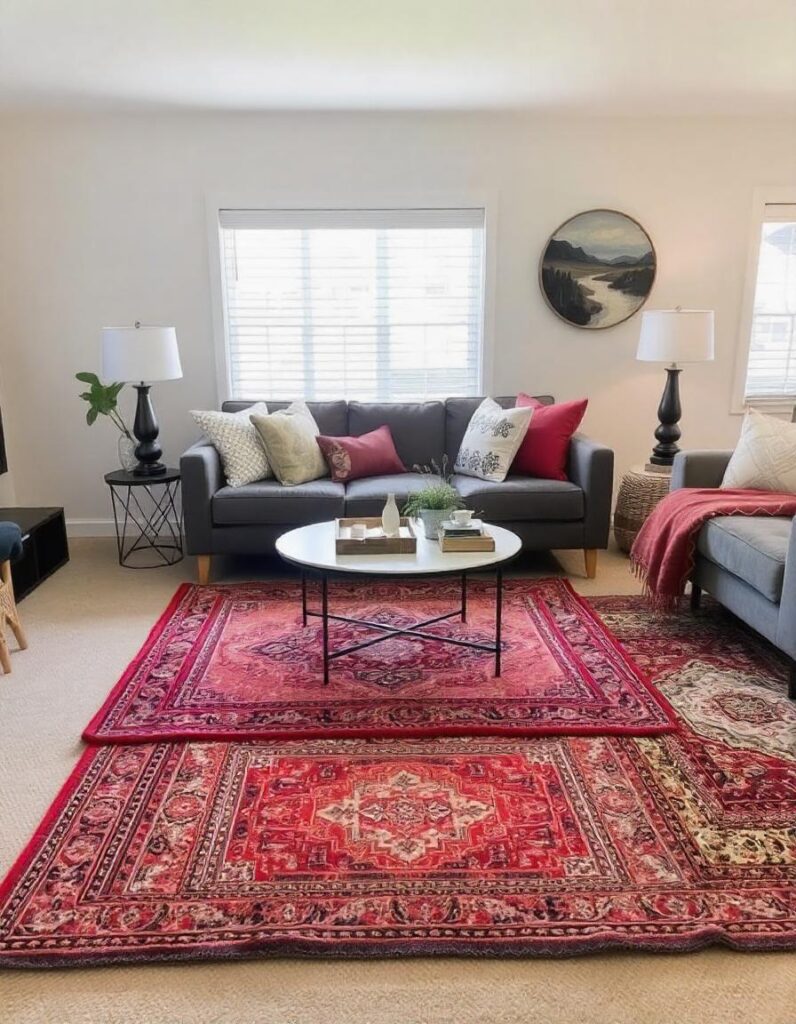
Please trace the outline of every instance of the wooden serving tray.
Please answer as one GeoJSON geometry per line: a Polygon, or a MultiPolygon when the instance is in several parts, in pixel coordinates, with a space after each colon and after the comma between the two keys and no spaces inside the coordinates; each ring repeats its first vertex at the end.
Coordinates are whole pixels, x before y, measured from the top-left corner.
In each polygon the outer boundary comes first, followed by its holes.
{"type": "Polygon", "coordinates": [[[491,552],[495,550],[495,540],[491,535],[486,533],[475,536],[461,536],[447,537],[440,534],[439,541],[441,551],[445,553],[482,551],[491,552]]]}
{"type": "Polygon", "coordinates": [[[355,524],[363,524],[369,529],[381,529],[381,517],[348,517],[335,520],[335,549],[337,554],[400,554],[415,553],[417,549],[417,539],[411,520],[405,516],[400,518],[400,535],[396,537],[374,536],[361,540],[353,539],[350,535],[350,527],[355,524]]]}

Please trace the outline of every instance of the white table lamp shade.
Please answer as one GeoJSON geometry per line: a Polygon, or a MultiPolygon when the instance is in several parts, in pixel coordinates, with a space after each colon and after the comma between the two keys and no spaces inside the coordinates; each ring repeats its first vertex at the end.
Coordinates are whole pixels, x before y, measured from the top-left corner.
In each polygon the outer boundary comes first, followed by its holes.
{"type": "Polygon", "coordinates": [[[714,359],[714,312],[710,310],[671,309],[643,311],[637,355],[637,360],[671,363],[709,361],[714,359]]]}
{"type": "Polygon", "coordinates": [[[102,328],[102,375],[104,380],[134,383],[164,381],[182,378],[182,372],[175,329],[171,327],[138,325],[127,327],[102,328]]]}

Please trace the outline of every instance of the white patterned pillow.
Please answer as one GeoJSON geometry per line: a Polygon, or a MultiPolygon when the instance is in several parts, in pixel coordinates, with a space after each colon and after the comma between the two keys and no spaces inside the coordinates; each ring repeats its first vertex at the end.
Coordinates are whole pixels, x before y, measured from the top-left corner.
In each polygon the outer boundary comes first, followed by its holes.
{"type": "Polygon", "coordinates": [[[502,409],[492,398],[485,398],[472,416],[460,448],[455,465],[455,472],[495,482],[502,482],[506,477],[515,455],[527,432],[533,412],[533,407],[502,409]]]}
{"type": "Polygon", "coordinates": [[[250,420],[251,413],[268,415],[267,403],[260,402],[246,409],[233,413],[214,411],[191,411],[191,415],[218,452],[221,459],[228,486],[237,487],[272,476],[265,450],[258,434],[250,420]]]}
{"type": "Polygon", "coordinates": [[[283,485],[296,485],[328,475],[328,469],[322,452],[316,440],[320,431],[306,403],[297,400],[286,408],[270,415],[252,414],[251,421],[258,432],[275,476],[283,485]]]}
{"type": "Polygon", "coordinates": [[[749,409],[743,421],[739,441],[727,467],[721,484],[722,488],[756,489],[792,493],[796,493],[796,424],[784,421],[776,417],[763,414],[754,409],[749,409]]]}

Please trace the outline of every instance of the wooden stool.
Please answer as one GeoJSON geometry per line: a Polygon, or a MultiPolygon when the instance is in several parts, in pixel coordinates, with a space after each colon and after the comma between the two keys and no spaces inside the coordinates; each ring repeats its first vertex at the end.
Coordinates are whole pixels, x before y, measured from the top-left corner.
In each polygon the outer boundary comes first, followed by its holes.
{"type": "Polygon", "coordinates": [[[11,673],[11,664],[6,637],[6,627],[10,626],[20,650],[27,649],[27,641],[18,616],[11,574],[10,559],[19,555],[22,551],[21,531],[14,523],[0,523],[0,586],[0,665],[5,673],[11,673]]]}

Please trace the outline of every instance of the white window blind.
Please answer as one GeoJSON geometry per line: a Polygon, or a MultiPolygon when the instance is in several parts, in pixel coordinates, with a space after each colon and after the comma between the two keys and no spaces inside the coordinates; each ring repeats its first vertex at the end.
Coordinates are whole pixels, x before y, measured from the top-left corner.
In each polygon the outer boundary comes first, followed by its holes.
{"type": "Polygon", "coordinates": [[[796,398],[796,204],[765,205],[764,219],[761,228],[748,361],[744,396],[747,401],[759,401],[796,398]]]}
{"type": "Polygon", "coordinates": [[[220,210],[220,225],[229,390],[231,397],[243,399],[303,397],[307,399],[419,400],[480,393],[483,335],[484,209],[327,210],[220,210]]]}

